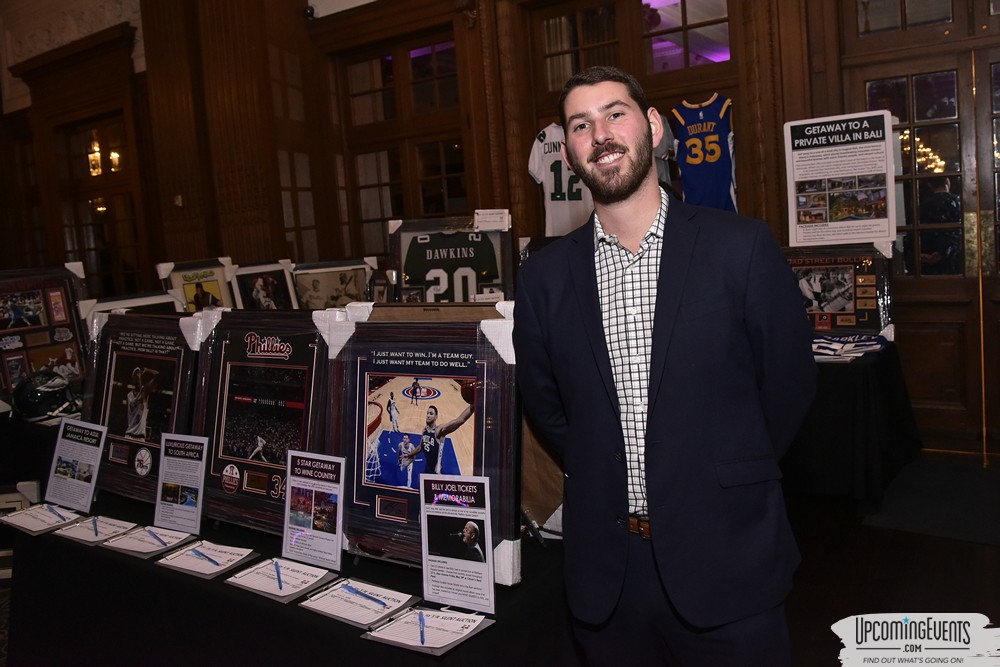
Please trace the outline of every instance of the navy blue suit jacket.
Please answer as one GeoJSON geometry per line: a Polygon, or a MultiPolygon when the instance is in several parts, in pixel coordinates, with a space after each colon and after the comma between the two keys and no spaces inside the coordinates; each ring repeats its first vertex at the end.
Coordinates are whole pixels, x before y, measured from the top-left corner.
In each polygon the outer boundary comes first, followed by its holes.
{"type": "MultiPolygon", "coordinates": [[[[661,259],[652,344],[645,450],[646,486],[654,552],[668,596],[684,619],[699,627],[716,626],[743,618],[783,602],[800,558],[788,521],[782,495],[778,460],[790,444],[813,398],[816,370],[811,351],[811,331],[792,272],[768,228],[762,222],[721,211],[688,205],[671,196],[661,259]]],[[[519,269],[514,328],[518,384],[528,419],[561,457],[564,473],[563,521],[567,596],[573,614],[587,623],[606,621],[616,603],[626,568],[628,499],[623,435],[598,298],[594,252],[594,220],[530,257],[519,269]]]]}

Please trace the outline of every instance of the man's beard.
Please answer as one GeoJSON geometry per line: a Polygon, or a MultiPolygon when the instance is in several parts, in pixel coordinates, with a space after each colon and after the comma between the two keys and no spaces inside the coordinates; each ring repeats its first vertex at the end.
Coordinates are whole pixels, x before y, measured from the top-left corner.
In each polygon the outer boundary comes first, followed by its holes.
{"type": "Polygon", "coordinates": [[[604,171],[599,170],[591,171],[586,168],[589,164],[608,152],[620,151],[627,157],[630,153],[625,145],[612,142],[596,148],[582,165],[567,144],[567,156],[570,166],[588,188],[595,202],[606,205],[624,201],[636,192],[648,175],[652,162],[652,147],[651,130],[647,127],[645,137],[637,144],[633,159],[626,173],[622,173],[622,167],[604,171]]]}

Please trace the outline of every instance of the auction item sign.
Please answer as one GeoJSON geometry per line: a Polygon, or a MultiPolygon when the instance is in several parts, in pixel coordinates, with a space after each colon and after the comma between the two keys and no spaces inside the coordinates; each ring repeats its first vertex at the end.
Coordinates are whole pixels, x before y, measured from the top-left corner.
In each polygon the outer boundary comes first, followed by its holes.
{"type": "Polygon", "coordinates": [[[789,122],[784,125],[789,219],[789,246],[803,246],[891,241],[896,237],[894,166],[891,118],[888,111],[871,112],[789,122]]]}

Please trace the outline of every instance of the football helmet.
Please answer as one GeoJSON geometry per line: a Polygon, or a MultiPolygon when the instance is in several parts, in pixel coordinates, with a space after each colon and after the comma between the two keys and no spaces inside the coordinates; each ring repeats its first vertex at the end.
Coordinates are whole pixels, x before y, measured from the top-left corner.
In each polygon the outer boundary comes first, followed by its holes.
{"type": "Polygon", "coordinates": [[[65,417],[79,417],[82,406],[82,396],[77,387],[63,377],[52,371],[40,371],[29,376],[18,384],[13,393],[12,399],[14,414],[27,422],[38,422],[65,417]]]}

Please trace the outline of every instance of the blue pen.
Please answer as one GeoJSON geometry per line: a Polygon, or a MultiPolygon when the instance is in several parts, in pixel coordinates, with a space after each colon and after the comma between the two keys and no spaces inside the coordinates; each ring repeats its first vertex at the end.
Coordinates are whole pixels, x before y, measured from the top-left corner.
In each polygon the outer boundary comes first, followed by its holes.
{"type": "Polygon", "coordinates": [[[279,563],[276,558],[273,562],[277,580],[277,585],[279,590],[283,590],[283,584],[281,575],[281,571],[279,563]]]}
{"type": "Polygon", "coordinates": [[[347,592],[375,603],[385,608],[387,605],[384,601],[376,597],[362,591],[349,584],[345,583],[341,588],[347,592]]]}
{"type": "Polygon", "coordinates": [[[194,548],[190,551],[196,556],[200,558],[205,560],[215,566],[219,566],[220,565],[218,561],[196,548],[194,548]]]}
{"type": "Polygon", "coordinates": [[[160,536],[150,529],[146,528],[146,532],[164,547],[169,546],[160,536]]]}
{"type": "Polygon", "coordinates": [[[67,521],[66,517],[61,514],[60,512],[50,505],[46,505],[47,510],[54,515],[61,521],[67,521]]]}
{"type": "Polygon", "coordinates": [[[99,532],[98,528],[97,519],[96,517],[92,517],[92,523],[94,534],[95,536],[99,536],[99,532]]]}
{"type": "Polygon", "coordinates": [[[420,641],[421,645],[425,645],[425,618],[424,614],[421,610],[418,614],[419,625],[420,637],[420,641]]]}

